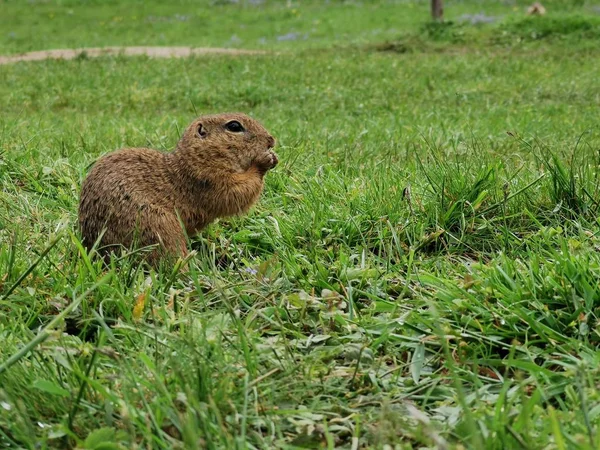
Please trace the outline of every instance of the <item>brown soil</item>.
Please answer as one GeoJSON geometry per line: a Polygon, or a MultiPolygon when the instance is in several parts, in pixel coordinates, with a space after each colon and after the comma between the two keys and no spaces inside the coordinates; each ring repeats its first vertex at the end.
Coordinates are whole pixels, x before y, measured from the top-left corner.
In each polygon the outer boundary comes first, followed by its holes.
{"type": "Polygon", "coordinates": [[[81,56],[88,57],[111,56],[115,55],[134,56],[145,55],[149,57],[162,58],[176,58],[187,57],[195,55],[218,54],[240,55],[261,54],[266,53],[255,50],[232,49],[222,48],[203,48],[181,47],[104,47],[101,48],[61,49],[42,51],[37,51],[7,56],[0,56],[0,65],[24,61],[36,61],[48,59],[73,59],[81,56]]]}

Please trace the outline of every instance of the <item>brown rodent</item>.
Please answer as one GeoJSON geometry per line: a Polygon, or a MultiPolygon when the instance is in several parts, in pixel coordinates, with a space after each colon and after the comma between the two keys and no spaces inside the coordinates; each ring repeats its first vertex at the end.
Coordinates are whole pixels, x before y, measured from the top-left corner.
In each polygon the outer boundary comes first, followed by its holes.
{"type": "Polygon", "coordinates": [[[82,185],[79,207],[79,223],[84,245],[89,251],[101,235],[98,249],[103,254],[120,245],[130,248],[134,243],[143,246],[156,245],[148,255],[148,261],[155,266],[163,257],[186,256],[187,250],[184,228],[189,237],[217,218],[246,213],[262,193],[264,174],[278,164],[278,158],[272,150],[276,140],[260,123],[243,113],[201,116],[188,126],[173,152],[168,153],[146,148],[125,148],[106,155],[97,161],[82,185]]]}

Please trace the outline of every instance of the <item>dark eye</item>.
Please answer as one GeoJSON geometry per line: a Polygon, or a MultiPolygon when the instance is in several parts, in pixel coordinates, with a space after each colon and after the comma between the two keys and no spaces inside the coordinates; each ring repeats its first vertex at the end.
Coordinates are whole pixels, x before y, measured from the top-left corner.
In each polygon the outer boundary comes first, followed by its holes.
{"type": "Polygon", "coordinates": [[[245,131],[242,125],[237,121],[233,120],[225,124],[225,127],[228,131],[237,133],[245,131]]]}

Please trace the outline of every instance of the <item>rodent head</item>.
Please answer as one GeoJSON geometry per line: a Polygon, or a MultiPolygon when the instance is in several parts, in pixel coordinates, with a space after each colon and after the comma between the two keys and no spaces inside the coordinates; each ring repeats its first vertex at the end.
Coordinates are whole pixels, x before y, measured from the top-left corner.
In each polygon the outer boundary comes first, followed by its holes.
{"type": "Polygon", "coordinates": [[[247,170],[258,155],[268,151],[275,146],[275,139],[258,121],[242,113],[227,113],[225,114],[207,115],[199,117],[191,123],[185,131],[178,144],[175,153],[181,157],[196,170],[208,169],[212,170],[216,169],[234,172],[242,172],[247,170]]]}

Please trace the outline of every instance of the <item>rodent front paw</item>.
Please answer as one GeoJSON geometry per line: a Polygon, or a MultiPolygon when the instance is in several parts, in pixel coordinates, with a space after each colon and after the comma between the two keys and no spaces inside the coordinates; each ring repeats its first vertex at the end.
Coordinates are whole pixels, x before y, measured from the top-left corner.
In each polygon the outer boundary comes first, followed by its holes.
{"type": "Polygon", "coordinates": [[[271,168],[274,168],[278,163],[279,162],[278,157],[276,153],[272,151],[269,151],[270,155],[272,158],[272,164],[271,168]]]}
{"type": "Polygon", "coordinates": [[[258,156],[256,158],[254,162],[261,169],[265,171],[269,170],[275,167],[278,163],[278,158],[274,151],[269,150],[269,151],[262,153],[258,156]]]}

